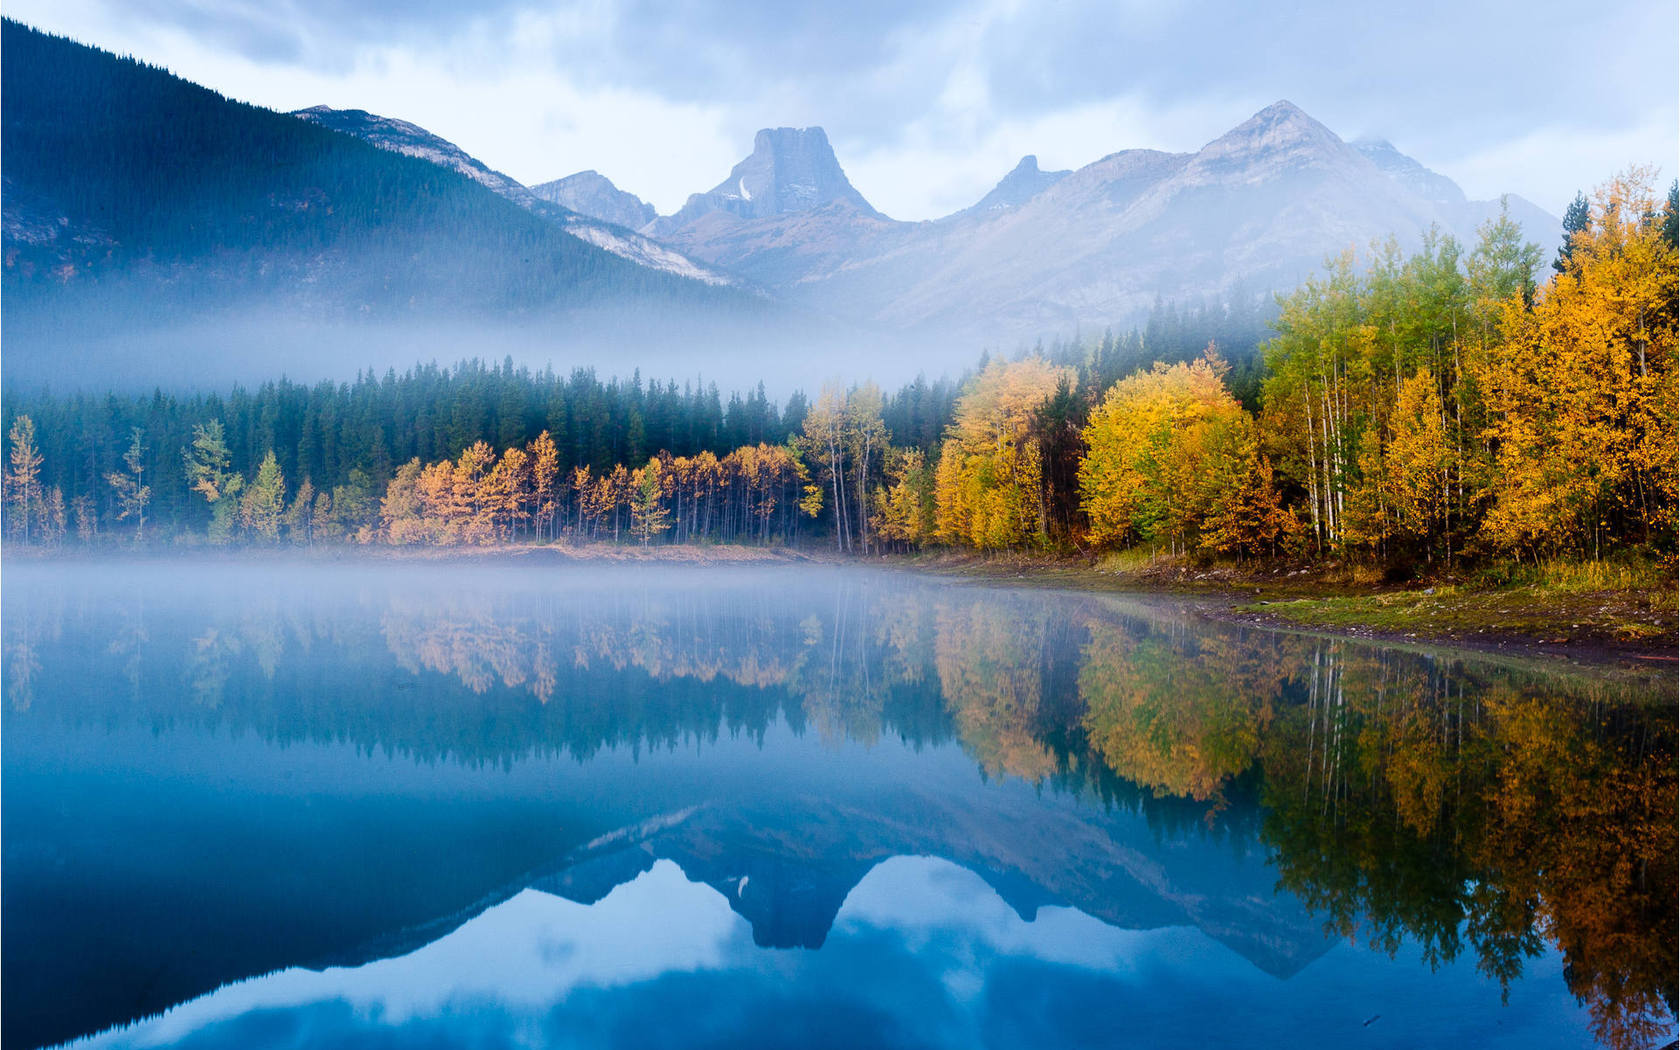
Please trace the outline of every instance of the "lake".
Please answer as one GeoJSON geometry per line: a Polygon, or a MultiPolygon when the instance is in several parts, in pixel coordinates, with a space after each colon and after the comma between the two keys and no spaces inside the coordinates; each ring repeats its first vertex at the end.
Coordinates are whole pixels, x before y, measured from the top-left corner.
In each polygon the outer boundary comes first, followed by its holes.
{"type": "Polygon", "coordinates": [[[1603,674],[1206,622],[1172,600],[989,586],[858,567],[470,564],[217,560],[7,563],[3,580],[3,1044],[284,1048],[321,1045],[942,1047],[1657,1046],[1674,1037],[1676,965],[1676,697],[1673,670],[1603,674]]]}

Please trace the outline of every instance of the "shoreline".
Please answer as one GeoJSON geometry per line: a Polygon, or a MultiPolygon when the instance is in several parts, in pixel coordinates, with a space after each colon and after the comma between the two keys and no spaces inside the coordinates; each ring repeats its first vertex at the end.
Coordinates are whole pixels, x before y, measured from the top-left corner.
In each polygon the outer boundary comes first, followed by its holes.
{"type": "Polygon", "coordinates": [[[1680,637],[1674,592],[1647,587],[1568,591],[1529,586],[1474,587],[1448,580],[1387,584],[1341,566],[1282,563],[1197,568],[1171,559],[1111,559],[1105,563],[1077,557],[956,552],[856,556],[821,547],[763,547],[739,545],[634,545],[597,542],[584,544],[509,544],[481,547],[322,546],[311,548],[188,548],[5,550],[5,560],[30,562],[177,559],[397,563],[554,566],[587,564],[724,566],[755,565],[861,566],[988,584],[1174,598],[1184,602],[1195,615],[1218,622],[1399,645],[1449,647],[1483,654],[1651,669],[1680,666],[1680,637]]]}
{"type": "Polygon", "coordinates": [[[1620,666],[1648,670],[1680,666],[1680,633],[1674,592],[1641,588],[1547,594],[1526,586],[1475,588],[1423,580],[1396,586],[1354,579],[1344,568],[1331,566],[1216,567],[1200,569],[1164,559],[1123,568],[1105,568],[1088,560],[944,553],[886,558],[918,571],[1003,585],[1060,588],[1121,594],[1173,596],[1188,601],[1197,615],[1215,621],[1328,637],[1351,638],[1388,644],[1453,648],[1488,655],[1620,666]]]}

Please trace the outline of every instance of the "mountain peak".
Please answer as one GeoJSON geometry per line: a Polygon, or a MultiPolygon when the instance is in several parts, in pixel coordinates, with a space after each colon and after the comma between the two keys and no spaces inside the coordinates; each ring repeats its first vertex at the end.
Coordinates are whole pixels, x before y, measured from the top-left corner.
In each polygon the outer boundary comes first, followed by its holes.
{"type": "Polygon", "coordinates": [[[632,229],[640,229],[656,217],[655,208],[634,195],[620,189],[609,179],[590,168],[556,180],[531,187],[531,192],[539,199],[559,205],[579,214],[632,229]]]}
{"type": "Polygon", "coordinates": [[[1330,129],[1287,100],[1281,100],[1264,108],[1199,151],[1192,163],[1200,169],[1243,167],[1267,158],[1280,161],[1298,163],[1351,153],[1350,147],[1330,129]]]}
{"type": "Polygon", "coordinates": [[[727,178],[706,193],[693,195],[676,215],[660,222],[662,226],[680,226],[713,211],[726,211],[746,219],[757,219],[812,210],[839,201],[873,217],[879,214],[850,183],[835,156],[824,130],[818,126],[801,128],[783,127],[761,129],[755,134],[752,154],[734,166],[727,178]]]}
{"type": "Polygon", "coordinates": [[[978,215],[992,215],[1017,208],[1072,173],[1068,171],[1043,172],[1039,167],[1037,155],[1028,154],[989,192],[976,204],[956,214],[957,216],[978,215]]]}

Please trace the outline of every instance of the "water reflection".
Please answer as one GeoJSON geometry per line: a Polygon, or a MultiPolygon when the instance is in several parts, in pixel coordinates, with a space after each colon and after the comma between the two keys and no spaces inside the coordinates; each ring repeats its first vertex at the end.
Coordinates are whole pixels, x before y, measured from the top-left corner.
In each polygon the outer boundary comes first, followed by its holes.
{"type": "MultiPolygon", "coordinates": [[[[1073,594],[991,590],[847,570],[420,571],[411,566],[265,568],[228,563],[206,569],[7,568],[5,621],[6,1045],[32,1045],[85,1033],[277,968],[277,976],[217,993],[117,1041],[181,1037],[208,1024],[224,1043],[278,1003],[359,1002],[349,989],[427,957],[462,959],[528,919],[579,939],[591,927],[651,967],[728,971],[740,1002],[770,987],[780,957],[744,950],[680,963],[683,924],[726,909],[709,930],[733,944],[823,949],[812,958],[867,957],[848,909],[894,896],[865,890],[917,854],[956,863],[1031,932],[1047,906],[1095,924],[1078,943],[1121,945],[1099,970],[1141,957],[1135,931],[1176,929],[1210,989],[1219,951],[1241,961],[1248,1012],[1272,1007],[1280,977],[1306,1011],[1328,931],[1365,949],[1385,986],[1436,998],[1435,1023],[1482,1023],[1446,1005],[1478,980],[1533,1001],[1537,966],[1585,1007],[1593,1034],[1610,1046],[1645,1046],[1674,1031],[1676,952],[1675,707],[1672,681],[1538,671],[1200,622],[1168,606],[1073,594]],[[257,899],[234,904],[222,953],[188,944],[210,961],[176,961],[147,935],[180,922],[179,904],[106,853],[155,854],[158,814],[209,805],[192,790],[211,779],[226,813],[204,815],[148,873],[191,897],[238,878],[257,899]],[[131,959],[55,902],[67,870],[135,931],[131,959]],[[250,875],[204,858],[217,820],[256,822],[250,875]],[[637,886],[666,902],[645,938],[616,911],[578,913],[549,902],[599,907],[637,886]],[[277,931],[263,911],[322,914],[321,927],[277,931]],[[364,844],[367,799],[389,796],[378,843],[364,844]],[[99,968],[62,958],[79,937],[107,952],[99,968]],[[105,829],[99,842],[74,842],[65,820],[105,829]],[[119,802],[100,793],[117,780],[139,793],[119,802]],[[79,990],[43,999],[36,981],[79,990]],[[322,975],[285,967],[351,965],[322,975]]],[[[949,981],[925,1005],[949,1046],[977,1015],[954,1007],[949,981]]],[[[1581,1027],[1504,1011],[1500,1031],[1552,1039],[1581,1027]]],[[[609,966],[610,950],[584,940],[549,950],[563,967],[609,966]]],[[[1015,978],[1025,950],[992,952],[977,987],[1015,978]]],[[[450,991],[512,1007],[518,983],[483,972],[484,988],[450,991]]],[[[857,969],[921,958],[920,981],[946,965],[925,942],[857,969]]],[[[550,1024],[567,987],[549,968],[541,1012],[550,1024]]],[[[925,897],[930,915],[951,903],[912,878],[894,894],[925,897]]],[[[1028,985],[1070,981],[1059,958],[1028,985]]],[[[976,934],[947,921],[940,938],[976,934]]]]}

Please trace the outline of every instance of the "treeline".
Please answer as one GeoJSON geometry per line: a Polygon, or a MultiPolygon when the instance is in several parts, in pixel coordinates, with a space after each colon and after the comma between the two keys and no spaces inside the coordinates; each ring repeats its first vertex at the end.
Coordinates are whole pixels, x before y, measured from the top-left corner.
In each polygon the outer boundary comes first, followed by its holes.
{"type": "Polygon", "coordinates": [[[1239,310],[1158,311],[1145,328],[992,360],[957,381],[920,379],[887,396],[872,384],[826,387],[814,404],[797,392],[779,407],[760,389],[724,402],[715,386],[554,375],[472,363],[307,387],[281,381],[224,398],[6,397],[11,462],[5,478],[9,538],[32,543],[110,536],[244,542],[496,543],[570,539],[790,543],[821,537],[846,552],[948,545],[983,549],[1096,550],[1135,546],[1198,557],[1279,554],[1442,562],[1477,556],[1599,555],[1624,547],[1673,556],[1676,496],[1676,188],[1660,203],[1637,171],[1572,207],[1550,279],[1536,284],[1542,255],[1504,214],[1486,224],[1471,249],[1433,232],[1414,256],[1380,244],[1363,270],[1350,253],[1280,303],[1258,363],[1234,371],[1214,348],[1186,361],[1185,333],[1245,323],[1239,310]]]}

